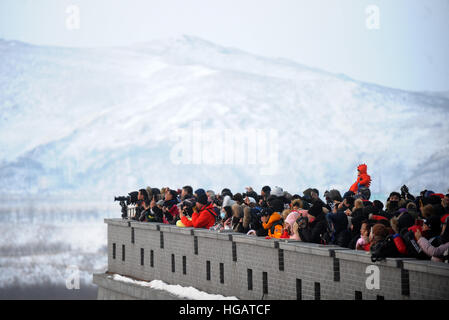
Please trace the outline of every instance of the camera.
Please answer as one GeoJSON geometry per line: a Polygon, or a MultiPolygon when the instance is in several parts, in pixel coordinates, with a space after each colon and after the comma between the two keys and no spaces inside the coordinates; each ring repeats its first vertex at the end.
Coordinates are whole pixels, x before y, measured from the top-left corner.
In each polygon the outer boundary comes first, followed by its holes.
{"type": "Polygon", "coordinates": [[[193,212],[193,207],[195,206],[196,202],[191,200],[185,200],[180,204],[180,208],[183,213],[184,214],[188,216],[192,216],[193,212]]]}
{"type": "Polygon", "coordinates": [[[213,202],[216,206],[221,207],[222,205],[222,200],[217,197],[213,200],[213,202]]]}
{"type": "Polygon", "coordinates": [[[409,193],[409,190],[407,186],[405,185],[404,185],[400,188],[402,195],[405,195],[409,193]]]}
{"type": "Polygon", "coordinates": [[[128,193],[128,196],[122,196],[114,197],[114,201],[126,202],[126,206],[127,205],[137,204],[139,200],[137,199],[138,197],[138,193],[137,191],[133,191],[133,192],[128,193]]]}
{"type": "Polygon", "coordinates": [[[119,201],[120,207],[121,205],[122,218],[125,219],[128,217],[128,206],[131,205],[138,204],[138,194],[137,190],[132,192],[128,193],[128,196],[122,196],[114,197],[114,201],[119,201]]]}
{"type": "Polygon", "coordinates": [[[308,224],[308,218],[306,217],[299,217],[296,221],[296,222],[298,225],[299,229],[302,229],[307,228],[308,224]]]}

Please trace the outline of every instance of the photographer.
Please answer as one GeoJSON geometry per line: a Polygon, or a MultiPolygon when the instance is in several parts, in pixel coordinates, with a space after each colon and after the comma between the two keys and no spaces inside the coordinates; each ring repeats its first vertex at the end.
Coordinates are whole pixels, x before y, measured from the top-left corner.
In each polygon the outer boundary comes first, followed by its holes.
{"type": "Polygon", "coordinates": [[[141,221],[145,221],[145,215],[144,211],[149,208],[150,201],[148,193],[146,189],[140,189],[138,192],[137,200],[136,213],[134,217],[131,218],[134,220],[141,221]]]}
{"type": "Polygon", "coordinates": [[[415,197],[409,193],[409,190],[407,186],[405,185],[403,185],[400,190],[401,191],[401,195],[402,199],[413,201],[415,201],[415,197]]]}
{"type": "Polygon", "coordinates": [[[318,202],[314,204],[308,211],[307,217],[303,218],[298,223],[298,232],[300,240],[306,242],[317,243],[321,243],[321,238],[327,230],[327,224],[324,212],[323,211],[323,207],[321,203],[318,202]]]}
{"type": "Polygon", "coordinates": [[[177,205],[178,204],[177,193],[175,190],[171,190],[167,188],[165,192],[165,198],[164,202],[162,206],[163,216],[163,223],[170,224],[175,224],[177,221],[179,217],[179,211],[177,205]]]}
{"type": "Polygon", "coordinates": [[[194,206],[195,208],[196,199],[194,198],[190,198],[192,199],[186,199],[180,203],[179,207],[180,209],[180,219],[176,222],[176,226],[181,227],[186,227],[182,222],[181,217],[184,216],[189,220],[191,221],[191,218],[194,211],[193,210],[194,206]]]}
{"type": "Polygon", "coordinates": [[[269,207],[265,208],[262,208],[261,213],[261,217],[260,217],[262,224],[262,228],[256,231],[257,236],[267,236],[274,237],[275,233],[275,227],[278,225],[283,225],[281,214],[280,214],[283,210],[283,201],[274,196],[269,196],[268,203],[269,207]]]}
{"type": "Polygon", "coordinates": [[[213,204],[207,201],[207,196],[205,192],[199,192],[200,189],[195,192],[196,196],[196,202],[194,208],[193,206],[193,211],[192,216],[190,221],[181,210],[180,216],[181,220],[184,226],[189,227],[200,228],[204,228],[208,229],[214,225],[216,220],[216,216],[215,212],[213,208],[213,204]]]}
{"type": "Polygon", "coordinates": [[[271,192],[271,188],[268,186],[264,186],[261,190],[261,195],[259,199],[259,206],[262,208],[268,207],[268,205],[267,201],[269,197],[271,192]]]}

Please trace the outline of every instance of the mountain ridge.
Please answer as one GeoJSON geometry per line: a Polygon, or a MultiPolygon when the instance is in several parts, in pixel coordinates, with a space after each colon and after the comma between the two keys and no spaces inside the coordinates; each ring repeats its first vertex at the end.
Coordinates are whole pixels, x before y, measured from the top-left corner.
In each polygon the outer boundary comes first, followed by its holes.
{"type": "MultiPolygon", "coordinates": [[[[3,150],[0,154],[0,191],[4,193],[24,189],[37,193],[61,190],[107,190],[112,193],[136,188],[142,184],[165,185],[193,184],[214,187],[275,184],[291,188],[314,186],[322,189],[331,187],[348,188],[355,178],[355,168],[358,162],[368,162],[373,178],[373,190],[381,192],[396,188],[407,180],[413,188],[421,188],[413,180],[417,168],[425,168],[426,161],[436,161],[438,171],[445,166],[444,157],[437,156],[448,144],[444,137],[448,132],[444,125],[448,117],[449,99],[344,79],[326,72],[314,71],[294,63],[286,67],[272,59],[256,56],[237,49],[222,53],[210,49],[210,42],[195,42],[196,51],[179,43],[167,51],[163,45],[152,41],[153,51],[147,47],[55,49],[51,47],[37,48],[29,45],[25,51],[16,44],[5,50],[0,39],[0,54],[6,62],[0,74],[1,112],[0,140],[3,150]],[[176,165],[168,161],[173,145],[173,133],[199,119],[204,128],[216,128],[222,132],[228,129],[275,129],[279,137],[279,174],[267,177],[260,177],[260,166],[245,164],[217,167],[212,166],[176,165]],[[400,167],[396,159],[402,154],[409,156],[400,167]]],[[[436,188],[447,188],[447,174],[434,171],[423,181],[436,188]]]]}

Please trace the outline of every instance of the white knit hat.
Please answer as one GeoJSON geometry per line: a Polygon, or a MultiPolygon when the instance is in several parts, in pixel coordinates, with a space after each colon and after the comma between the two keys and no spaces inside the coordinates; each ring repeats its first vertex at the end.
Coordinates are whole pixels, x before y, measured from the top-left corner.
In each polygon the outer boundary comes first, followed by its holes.
{"type": "Polygon", "coordinates": [[[277,186],[276,185],[272,191],[271,190],[271,195],[273,195],[277,197],[281,197],[284,196],[284,192],[282,188],[277,186]]]}
{"type": "Polygon", "coordinates": [[[235,201],[231,199],[232,198],[228,195],[226,195],[223,200],[222,206],[223,208],[226,207],[231,206],[236,203],[235,202],[235,201]]]}

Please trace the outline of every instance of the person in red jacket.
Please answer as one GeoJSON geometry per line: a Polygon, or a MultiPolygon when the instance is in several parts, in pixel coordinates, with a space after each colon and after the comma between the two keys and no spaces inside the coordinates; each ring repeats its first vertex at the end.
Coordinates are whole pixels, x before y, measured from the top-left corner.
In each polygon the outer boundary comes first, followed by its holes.
{"type": "Polygon", "coordinates": [[[355,194],[361,194],[363,199],[369,200],[370,196],[370,192],[369,188],[371,183],[371,179],[369,175],[367,173],[367,166],[366,164],[362,164],[357,167],[358,174],[356,182],[350,187],[349,191],[351,191],[355,194]]]}
{"type": "Polygon", "coordinates": [[[190,220],[182,213],[180,214],[181,220],[185,227],[204,228],[208,229],[214,225],[216,221],[216,217],[215,212],[213,208],[213,203],[208,203],[207,199],[207,195],[204,193],[202,193],[197,196],[197,201],[194,208],[194,211],[190,220]]]}

